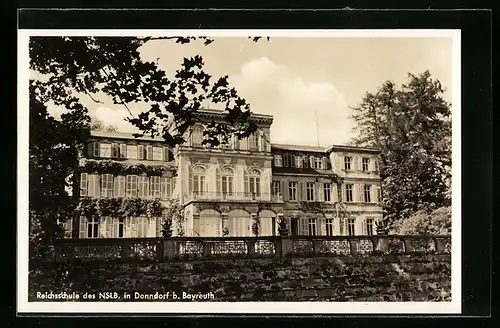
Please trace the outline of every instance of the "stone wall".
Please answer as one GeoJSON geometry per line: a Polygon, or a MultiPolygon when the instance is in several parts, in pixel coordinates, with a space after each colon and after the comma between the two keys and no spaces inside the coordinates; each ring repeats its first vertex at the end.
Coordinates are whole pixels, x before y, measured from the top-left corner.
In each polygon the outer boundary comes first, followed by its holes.
{"type": "Polygon", "coordinates": [[[451,301],[451,254],[396,254],[376,255],[372,254],[329,257],[220,260],[212,260],[181,262],[168,262],[132,263],[114,262],[79,265],[75,263],[46,263],[53,268],[45,268],[45,274],[30,275],[30,301],[36,301],[36,292],[94,293],[99,297],[98,292],[116,292],[119,298],[113,300],[124,301],[122,294],[127,293],[132,295],[131,301],[141,301],[134,298],[135,292],[146,294],[168,294],[176,293],[178,300],[187,301],[192,299],[182,299],[183,293],[193,295],[210,295],[209,301],[396,301],[451,301]],[[64,272],[64,276],[55,277],[54,272],[64,272]]]}

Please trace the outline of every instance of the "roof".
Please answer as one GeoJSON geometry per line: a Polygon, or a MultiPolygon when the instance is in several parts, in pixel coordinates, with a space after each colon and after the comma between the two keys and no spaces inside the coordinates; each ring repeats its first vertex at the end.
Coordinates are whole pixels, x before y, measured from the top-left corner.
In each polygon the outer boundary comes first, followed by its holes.
{"type": "Polygon", "coordinates": [[[299,151],[314,152],[325,152],[325,147],[323,146],[316,146],[300,145],[280,144],[271,144],[271,147],[276,149],[289,150],[299,151]]]}
{"type": "Polygon", "coordinates": [[[119,139],[131,139],[135,140],[154,141],[160,142],[164,141],[164,139],[160,137],[152,138],[149,136],[139,137],[135,137],[133,133],[115,132],[104,131],[96,130],[91,130],[90,132],[91,136],[96,137],[101,137],[119,139]]]}
{"type": "Polygon", "coordinates": [[[326,152],[339,151],[353,152],[372,153],[379,153],[380,151],[381,150],[375,148],[361,147],[354,146],[348,145],[332,145],[325,148],[326,152]]]}
{"type": "MultiPolygon", "coordinates": [[[[214,109],[201,109],[196,112],[196,113],[203,114],[224,114],[228,113],[224,110],[214,109]]],[[[271,119],[272,121],[273,117],[274,116],[267,114],[263,114],[252,112],[251,116],[252,118],[271,119]]]]}

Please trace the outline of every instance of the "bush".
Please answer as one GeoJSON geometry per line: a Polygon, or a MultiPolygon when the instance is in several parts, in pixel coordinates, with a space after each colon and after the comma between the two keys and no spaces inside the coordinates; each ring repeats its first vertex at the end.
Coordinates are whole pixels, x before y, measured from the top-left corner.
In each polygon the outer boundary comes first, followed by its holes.
{"type": "Polygon", "coordinates": [[[451,207],[441,207],[431,211],[421,210],[416,212],[408,218],[397,222],[394,224],[393,229],[395,233],[403,235],[415,235],[419,234],[438,235],[446,235],[451,234],[451,207]]]}

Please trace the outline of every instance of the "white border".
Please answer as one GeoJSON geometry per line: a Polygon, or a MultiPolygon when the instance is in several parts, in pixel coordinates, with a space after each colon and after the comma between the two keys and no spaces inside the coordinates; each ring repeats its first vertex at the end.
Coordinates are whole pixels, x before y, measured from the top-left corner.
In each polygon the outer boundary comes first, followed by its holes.
{"type": "Polygon", "coordinates": [[[455,30],[18,30],[18,195],[18,204],[17,257],[18,261],[17,274],[17,299],[18,313],[164,313],[185,313],[218,314],[222,313],[303,314],[359,314],[363,313],[384,314],[461,314],[461,132],[461,30],[455,30]],[[28,302],[28,204],[29,122],[29,61],[28,46],[29,36],[197,36],[230,37],[266,36],[275,37],[373,37],[448,37],[453,39],[452,78],[452,214],[452,302],[263,302],[98,302],[28,302]]]}

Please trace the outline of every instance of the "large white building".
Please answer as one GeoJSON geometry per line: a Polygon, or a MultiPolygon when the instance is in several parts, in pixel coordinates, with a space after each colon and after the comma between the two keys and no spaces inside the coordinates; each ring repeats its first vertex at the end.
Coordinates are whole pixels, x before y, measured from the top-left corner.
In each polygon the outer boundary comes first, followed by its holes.
{"type": "MultiPolygon", "coordinates": [[[[377,150],[344,146],[319,147],[271,144],[270,127],[273,120],[272,116],[255,114],[251,117],[259,126],[258,132],[247,139],[232,138],[228,144],[215,148],[202,145],[203,124],[194,125],[187,135],[187,143],[171,150],[160,139],[137,138],[130,134],[112,132],[92,131],[86,153],[82,154],[80,178],[77,188],[83,210],[73,220],[65,223],[68,237],[87,238],[155,237],[161,235],[161,217],[152,209],[156,201],[167,205],[170,198],[177,198],[184,207],[185,219],[182,228],[185,236],[253,236],[252,224],[260,221],[258,235],[277,235],[279,219],[285,219],[291,235],[369,235],[375,233],[375,222],[383,216],[380,201],[380,180],[377,163],[377,150]],[[130,209],[142,208],[141,214],[131,215],[130,209]]],[[[220,120],[223,116],[222,111],[204,110],[198,113],[200,121],[220,120]]]]}

